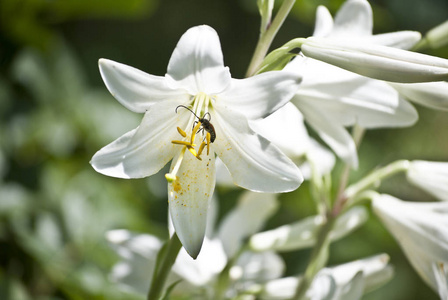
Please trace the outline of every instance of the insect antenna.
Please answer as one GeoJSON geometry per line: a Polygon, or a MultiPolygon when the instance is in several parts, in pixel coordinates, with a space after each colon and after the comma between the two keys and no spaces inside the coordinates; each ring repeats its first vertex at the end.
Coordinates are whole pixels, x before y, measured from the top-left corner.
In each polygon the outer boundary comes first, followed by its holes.
{"type": "Polygon", "coordinates": [[[180,105],[176,107],[175,112],[177,113],[178,108],[181,107],[182,107],[188,110],[192,113],[194,114],[194,117],[195,115],[198,119],[202,119],[200,118],[189,108],[183,105],[180,105]]]}

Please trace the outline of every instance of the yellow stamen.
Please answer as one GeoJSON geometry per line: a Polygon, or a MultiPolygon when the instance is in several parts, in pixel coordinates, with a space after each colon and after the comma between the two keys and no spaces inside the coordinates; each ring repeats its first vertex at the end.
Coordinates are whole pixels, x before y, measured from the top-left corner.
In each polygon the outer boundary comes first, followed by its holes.
{"type": "Polygon", "coordinates": [[[200,157],[199,157],[201,154],[206,144],[205,142],[202,142],[199,148],[197,158],[200,159],[200,157]]]}
{"type": "Polygon", "coordinates": [[[185,131],[184,131],[179,127],[177,127],[177,131],[178,131],[181,136],[182,134],[182,137],[186,137],[187,135],[185,131]]]}
{"type": "Polygon", "coordinates": [[[196,151],[193,147],[189,146],[187,146],[187,148],[196,158],[198,156],[196,151]]]}
{"type": "Polygon", "coordinates": [[[210,143],[211,136],[209,132],[206,133],[207,147],[207,155],[209,155],[210,143]]]}
{"type": "Polygon", "coordinates": [[[185,152],[186,146],[184,148],[183,146],[180,154],[177,159],[171,172],[166,174],[165,176],[166,180],[170,183],[178,179],[178,177],[176,176],[181,164],[185,152]]]}
{"type": "Polygon", "coordinates": [[[196,145],[191,143],[187,141],[172,140],[171,142],[174,144],[183,145],[189,147],[195,147],[196,145]]]}
{"type": "Polygon", "coordinates": [[[193,129],[191,137],[191,144],[193,144],[195,137],[195,136],[201,125],[201,121],[200,123],[199,121],[193,129]]]}

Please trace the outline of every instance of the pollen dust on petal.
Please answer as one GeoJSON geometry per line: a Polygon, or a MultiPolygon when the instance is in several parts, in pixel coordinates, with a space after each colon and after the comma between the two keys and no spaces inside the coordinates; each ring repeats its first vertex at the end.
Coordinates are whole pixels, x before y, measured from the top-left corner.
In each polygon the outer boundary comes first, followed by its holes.
{"type": "Polygon", "coordinates": [[[181,185],[177,179],[176,181],[175,181],[172,183],[174,192],[176,192],[176,193],[180,191],[182,187],[181,186],[181,185]]]}

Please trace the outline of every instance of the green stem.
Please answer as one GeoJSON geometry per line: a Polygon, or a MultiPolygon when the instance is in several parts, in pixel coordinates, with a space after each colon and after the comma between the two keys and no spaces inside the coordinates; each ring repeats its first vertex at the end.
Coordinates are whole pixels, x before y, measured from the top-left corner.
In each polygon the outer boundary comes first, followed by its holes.
{"type": "MultiPolygon", "coordinates": [[[[338,217],[341,213],[347,201],[347,198],[344,192],[348,182],[351,166],[346,163],[340,177],[339,189],[336,200],[334,203],[332,211],[328,213],[326,221],[319,230],[318,238],[311,254],[310,261],[303,277],[299,282],[294,297],[291,299],[298,300],[304,297],[312,282],[315,276],[326,264],[329,247],[331,241],[329,236],[338,217]]],[[[365,131],[365,129],[357,125],[354,125],[352,133],[352,137],[358,149],[365,131]]]]}
{"type": "Polygon", "coordinates": [[[219,300],[224,299],[225,293],[226,292],[230,282],[230,270],[235,264],[242,253],[248,249],[248,245],[247,244],[243,246],[242,246],[236,254],[230,259],[228,261],[224,269],[220,273],[216,282],[215,294],[213,299],[215,300],[219,300]]]}
{"type": "Polygon", "coordinates": [[[330,233],[337,218],[330,215],[325,224],[320,228],[317,240],[315,245],[311,254],[310,261],[305,272],[298,285],[294,296],[292,299],[298,300],[303,298],[311,285],[314,278],[321,268],[325,266],[328,256],[328,250],[330,242],[330,233]]]}
{"type": "Polygon", "coordinates": [[[177,234],[174,233],[170,240],[168,240],[164,246],[159,252],[157,259],[158,263],[155,268],[150,288],[147,296],[147,300],[159,300],[163,291],[165,284],[167,278],[182,246],[177,234]]]}
{"type": "Polygon", "coordinates": [[[409,161],[405,160],[399,160],[388,165],[373,172],[355,184],[348,187],[345,192],[345,198],[351,198],[355,196],[360,192],[374,185],[384,179],[397,173],[407,171],[409,167],[409,161]]]}
{"type": "MultiPolygon", "coordinates": [[[[344,169],[340,178],[339,188],[336,200],[333,206],[332,214],[336,216],[340,214],[348,198],[345,193],[346,188],[348,183],[350,173],[352,166],[345,164],[344,169]]],[[[365,132],[365,129],[357,125],[353,127],[352,135],[354,142],[358,150],[359,147],[365,132]]]]}
{"type": "Polygon", "coordinates": [[[288,15],[294,4],[296,0],[284,0],[272,23],[270,25],[268,29],[260,35],[255,51],[246,73],[246,77],[252,76],[256,73],[268,51],[269,48],[275,36],[288,15]]]}

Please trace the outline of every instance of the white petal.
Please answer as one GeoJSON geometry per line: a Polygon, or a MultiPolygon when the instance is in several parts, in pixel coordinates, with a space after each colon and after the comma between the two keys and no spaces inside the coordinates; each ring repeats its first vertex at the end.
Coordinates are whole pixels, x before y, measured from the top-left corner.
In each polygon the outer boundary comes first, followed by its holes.
{"type": "Polygon", "coordinates": [[[227,258],[223,249],[221,243],[218,239],[210,240],[205,238],[201,252],[195,260],[182,248],[172,269],[174,272],[193,285],[198,286],[204,286],[210,283],[224,268],[227,262],[227,258]]]}
{"type": "Polygon", "coordinates": [[[448,201],[448,163],[446,162],[413,161],[412,161],[408,170],[407,175],[407,179],[412,183],[418,187],[424,190],[438,199],[444,201],[448,201]]]}
{"type": "MultiPolygon", "coordinates": [[[[278,251],[289,251],[311,247],[315,243],[319,228],[323,224],[324,220],[321,216],[312,216],[295,223],[288,225],[284,225],[280,227],[253,235],[250,240],[250,246],[252,250],[259,251],[273,250],[278,251]]],[[[339,218],[330,236],[331,240],[336,240],[345,236],[366,222],[368,217],[366,209],[362,207],[354,207],[339,218]]]]}
{"type": "Polygon", "coordinates": [[[335,165],[336,159],[333,153],[327,148],[323,146],[315,140],[311,138],[310,143],[310,147],[306,154],[307,161],[299,165],[299,167],[305,179],[310,179],[312,175],[312,172],[316,172],[317,176],[321,177],[330,173],[335,165]]]}
{"type": "Polygon", "coordinates": [[[219,95],[218,101],[232,109],[245,114],[248,119],[255,119],[265,117],[286,104],[292,97],[297,90],[301,81],[301,77],[296,73],[281,71],[273,71],[264,73],[248,78],[239,80],[237,79],[232,79],[231,84],[223,93],[219,95]]]}
{"type": "Polygon", "coordinates": [[[438,292],[441,299],[448,299],[448,264],[446,263],[439,263],[433,265],[433,270],[435,274],[437,285],[438,292]]]}
{"type": "Polygon", "coordinates": [[[416,31],[397,31],[399,32],[394,32],[374,35],[365,39],[368,43],[386,46],[407,50],[412,48],[421,38],[421,34],[416,31]]]}
{"type": "Polygon", "coordinates": [[[306,56],[326,62],[353,72],[369,77],[377,79],[395,82],[410,83],[436,81],[440,81],[448,79],[448,60],[440,58],[395,48],[363,43],[354,39],[330,39],[310,37],[302,44],[301,50],[306,56]]]}
{"type": "Polygon", "coordinates": [[[331,36],[344,36],[348,35],[351,36],[364,36],[372,34],[373,22],[372,10],[368,1],[364,0],[347,0],[342,6],[339,10],[335,17],[334,24],[334,28],[331,36]]]}
{"type": "Polygon", "coordinates": [[[448,42],[448,20],[433,28],[427,33],[425,38],[428,42],[432,48],[436,49],[445,46],[448,42]]]}
{"type": "Polygon", "coordinates": [[[276,147],[263,137],[257,134],[249,127],[247,119],[236,111],[232,111],[223,106],[216,105],[216,113],[212,113],[216,131],[215,152],[219,156],[226,166],[231,174],[234,183],[245,188],[253,191],[266,192],[284,192],[294,190],[300,185],[303,180],[301,173],[297,166],[276,147]]]}
{"type": "MultiPolygon", "coordinates": [[[[427,260],[433,262],[448,262],[448,202],[423,203],[403,201],[388,195],[379,195],[373,199],[373,208],[375,213],[383,222],[388,229],[397,240],[406,254],[418,252],[425,255],[427,260]]],[[[418,262],[413,262],[418,255],[413,255],[408,257],[412,264],[421,264],[418,262]]],[[[423,257],[418,259],[424,259],[423,257]]]]}
{"type": "Polygon", "coordinates": [[[245,251],[238,259],[235,265],[231,268],[230,272],[231,276],[236,273],[241,276],[236,276],[231,279],[247,284],[254,283],[261,283],[278,278],[283,274],[286,265],[280,256],[273,252],[253,253],[255,252],[245,251]],[[235,272],[235,269],[239,270],[239,272],[235,272]]]}
{"type": "Polygon", "coordinates": [[[296,96],[292,101],[304,115],[306,121],[333,150],[338,156],[354,168],[357,168],[358,164],[356,146],[350,135],[342,125],[336,124],[332,118],[320,109],[320,107],[313,105],[313,101],[303,101],[303,99],[296,96]]]}
{"type": "Polygon", "coordinates": [[[303,116],[297,108],[291,103],[287,103],[287,104],[266,118],[254,121],[250,123],[250,127],[254,129],[254,131],[265,137],[274,144],[289,157],[291,158],[303,156],[310,149],[310,139],[303,120],[303,116]]]}
{"type": "Polygon", "coordinates": [[[160,101],[167,101],[176,99],[184,102],[188,100],[188,96],[185,90],[173,89],[167,86],[165,77],[151,75],[132,67],[106,59],[99,59],[99,66],[101,75],[106,86],[112,95],[123,105],[130,110],[141,113],[145,112],[152,105],[160,101]]]}
{"type": "MultiPolygon", "coordinates": [[[[313,98],[313,105],[319,106],[324,111],[327,116],[331,116],[333,122],[345,126],[350,126],[357,124],[364,128],[404,127],[413,125],[418,119],[418,114],[414,107],[408,102],[398,97],[397,93],[393,100],[397,100],[398,106],[392,109],[387,106],[382,106],[378,103],[364,101],[368,100],[367,93],[365,98],[354,94],[341,98],[332,98],[330,93],[325,97],[313,98]]],[[[359,91],[365,90],[369,90],[368,86],[359,89],[359,91]]],[[[378,90],[377,95],[381,95],[381,90],[378,90]]],[[[383,84],[387,86],[385,82],[378,82],[383,84]]],[[[374,93],[374,88],[370,90],[374,93]]],[[[311,99],[306,100],[311,101],[311,99]]]]}
{"type": "Polygon", "coordinates": [[[202,92],[209,94],[215,94],[221,92],[229,85],[231,77],[228,68],[224,67],[223,56],[218,35],[214,29],[205,25],[190,28],[184,33],[178,43],[170,59],[166,77],[175,81],[170,84],[186,89],[192,95],[202,92]]]}
{"type": "Polygon", "coordinates": [[[277,299],[281,300],[288,299],[292,298],[294,295],[299,281],[297,277],[286,277],[270,281],[264,286],[263,295],[262,299],[277,299]]]}
{"type": "Polygon", "coordinates": [[[435,291],[437,292],[438,289],[437,274],[434,269],[437,265],[438,261],[436,257],[434,257],[427,253],[424,249],[416,247],[402,247],[403,251],[408,259],[410,263],[417,273],[423,280],[427,284],[435,291]]]}
{"type": "MultiPolygon", "coordinates": [[[[207,214],[215,185],[215,160],[213,154],[207,156],[203,154],[201,162],[188,151],[185,152],[178,174],[178,180],[168,184],[168,189],[169,209],[175,230],[182,244],[190,256],[195,259],[198,255],[201,249],[206,230],[207,220],[207,214]]],[[[177,155],[173,160],[170,171],[172,171],[174,165],[177,160],[177,155]]]]}
{"type": "Polygon", "coordinates": [[[346,84],[350,83],[357,80],[362,77],[354,73],[314,59],[302,56],[298,56],[292,60],[284,69],[285,70],[293,72],[299,72],[302,76],[303,79],[299,87],[298,91],[313,89],[319,89],[323,86],[330,85],[338,85],[343,90],[346,84]]]}
{"type": "Polygon", "coordinates": [[[257,193],[246,191],[240,199],[236,207],[229,213],[228,213],[221,223],[218,233],[218,237],[222,241],[224,249],[228,257],[231,258],[237,253],[242,245],[243,241],[249,236],[259,231],[267,220],[276,210],[278,206],[275,195],[273,194],[257,193]]]}
{"type": "Polygon", "coordinates": [[[401,83],[390,83],[392,87],[396,89],[400,94],[410,100],[419,104],[435,109],[443,110],[448,112],[448,82],[430,82],[428,83],[400,84],[401,83]]]}
{"type": "MultiPolygon", "coordinates": [[[[300,106],[298,103],[302,101],[312,102],[314,106],[325,112],[328,117],[339,124],[346,126],[350,126],[356,124],[366,128],[390,127],[407,126],[413,124],[417,119],[417,113],[411,105],[404,101],[399,99],[398,93],[383,81],[373,80],[325,63],[312,59],[302,59],[301,65],[297,66],[303,74],[304,80],[296,94],[294,103],[300,106]]],[[[289,65],[295,64],[294,62],[289,65]]]]}
{"type": "MultiPolygon", "coordinates": [[[[148,291],[156,261],[157,254],[162,246],[162,242],[157,238],[153,236],[145,234],[134,234],[126,230],[114,230],[107,232],[106,238],[112,245],[112,247],[122,259],[112,269],[110,276],[111,280],[116,283],[122,288],[129,291],[136,292],[142,295],[146,295],[148,291]]],[[[168,281],[172,282],[172,278],[168,281]]]]}
{"type": "Polygon", "coordinates": [[[331,32],[333,28],[333,19],[330,13],[326,7],[321,5],[319,5],[316,11],[316,17],[315,26],[313,34],[313,36],[320,36],[324,37],[329,35],[331,32]]]}
{"type": "Polygon", "coordinates": [[[216,181],[219,186],[224,186],[227,188],[236,188],[236,187],[229,172],[226,167],[222,161],[219,157],[216,157],[216,181]]]}
{"type": "Polygon", "coordinates": [[[92,158],[91,163],[95,170],[103,174],[114,177],[125,178],[140,178],[149,176],[159,171],[176,153],[180,151],[180,146],[172,144],[171,141],[180,139],[176,128],[177,126],[184,127],[189,117],[189,113],[183,113],[176,114],[174,110],[178,103],[172,101],[155,104],[150,109],[145,115],[140,126],[136,129],[127,133],[110,144],[99,150],[92,158]]]}

